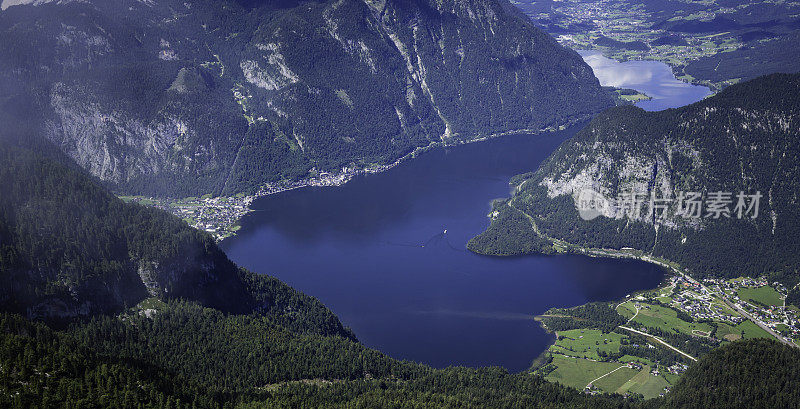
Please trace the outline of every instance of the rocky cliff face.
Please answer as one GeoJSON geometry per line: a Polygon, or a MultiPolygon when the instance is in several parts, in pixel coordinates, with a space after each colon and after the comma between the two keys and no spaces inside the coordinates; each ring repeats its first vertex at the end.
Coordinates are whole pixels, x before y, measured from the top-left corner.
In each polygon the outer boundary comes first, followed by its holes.
{"type": "MultiPolygon", "coordinates": [[[[648,210],[650,198],[677,200],[682,193],[697,192],[705,196],[717,191],[732,192],[734,203],[729,203],[730,210],[734,210],[736,194],[761,192],[764,196],[760,212],[769,233],[774,235],[779,219],[790,224],[796,222],[780,214],[787,213],[786,205],[795,204],[794,194],[787,196],[786,188],[794,184],[800,171],[797,162],[790,158],[796,154],[795,142],[800,136],[800,107],[790,95],[782,93],[783,98],[768,103],[770,97],[757,90],[755,84],[748,84],[731,92],[679,110],[650,114],[636,108],[621,108],[602,114],[575,138],[561,147],[537,174],[539,186],[546,188],[548,199],[568,195],[577,203],[581,192],[593,190],[612,200],[633,191],[643,195],[642,212],[634,214],[619,206],[600,209],[606,218],[623,219],[672,228],[687,227],[698,229],[715,222],[716,218],[707,218],[708,209],[701,211],[701,218],[683,218],[675,205],[653,215],[648,210]]],[[[783,82],[789,87],[797,86],[797,76],[759,80],[769,88],[783,82]]]]}
{"type": "Polygon", "coordinates": [[[123,192],[174,195],[250,191],[267,182],[305,177],[318,172],[338,172],[345,168],[364,168],[392,162],[417,148],[434,142],[467,140],[512,130],[545,128],[590,115],[612,104],[578,54],[559,46],[505,0],[387,1],[365,0],[305,1],[165,1],[153,2],[125,1],[48,2],[6,7],[0,14],[0,89],[7,98],[28,98],[40,116],[29,125],[38,127],[84,168],[123,192]]]}
{"type": "MultiPolygon", "coordinates": [[[[800,209],[797,195],[800,179],[800,97],[800,75],[772,75],[731,87],[713,97],[683,108],[649,113],[634,107],[613,108],[599,115],[572,139],[564,143],[536,172],[515,178],[516,193],[500,210],[505,212],[481,238],[484,247],[501,248],[505,236],[500,225],[524,220],[526,214],[545,235],[582,246],[616,248],[630,247],[678,262],[699,274],[732,275],[779,272],[794,274],[799,267],[800,209]],[[638,196],[637,211],[633,211],[632,192],[638,196]]],[[[472,249],[481,252],[476,240],[472,249]]]]}

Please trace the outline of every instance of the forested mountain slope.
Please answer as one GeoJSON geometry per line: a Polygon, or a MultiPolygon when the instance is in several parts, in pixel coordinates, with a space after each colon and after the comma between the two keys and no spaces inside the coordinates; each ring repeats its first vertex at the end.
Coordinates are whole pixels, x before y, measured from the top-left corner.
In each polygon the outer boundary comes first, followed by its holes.
{"type": "Polygon", "coordinates": [[[612,104],[589,68],[576,53],[558,45],[505,0],[365,0],[307,1],[225,0],[97,1],[22,2],[37,5],[14,5],[6,0],[0,13],[0,104],[26,105],[24,122],[37,128],[86,169],[119,192],[171,196],[252,192],[265,183],[299,179],[320,173],[385,165],[431,142],[467,140],[511,130],[544,128],[559,125],[602,110],[612,104]]]}
{"type": "MultiPolygon", "coordinates": [[[[40,407],[202,408],[310,407],[575,408],[621,408],[642,406],[641,402],[616,396],[591,396],[528,373],[510,374],[500,368],[451,368],[440,370],[394,359],[360,344],[336,317],[316,300],[299,293],[275,279],[238,270],[205,236],[165,213],[121,202],[50,144],[25,133],[21,139],[7,136],[21,131],[7,128],[0,142],[0,273],[2,279],[0,311],[0,406],[17,408],[40,407]],[[156,274],[140,276],[136,267],[144,262],[156,267],[156,274]],[[57,321],[59,331],[28,318],[57,321]]],[[[736,344],[700,360],[700,368],[687,377],[674,401],[654,400],[644,406],[679,407],[698,393],[707,401],[729,402],[730,395],[715,396],[733,390],[750,400],[765,394],[778,403],[794,401],[792,380],[799,362],[786,347],[767,342],[731,350],[736,344]],[[761,372],[774,370],[773,377],[791,376],[784,384],[764,377],[763,389],[754,389],[751,380],[761,372]],[[701,389],[696,385],[710,378],[715,390],[701,389]],[[739,376],[719,377],[712,370],[739,376]],[[736,358],[742,355],[754,357],[746,361],[736,358]]]]}
{"type": "Polygon", "coordinates": [[[34,318],[56,320],[87,317],[101,313],[116,313],[154,295],[165,299],[182,298],[232,313],[264,312],[274,314],[280,324],[291,326],[297,314],[305,321],[300,326],[312,328],[321,333],[352,337],[333,314],[316,300],[299,293],[272,277],[256,275],[238,268],[216,245],[209,236],[190,227],[181,220],[159,210],[124,203],[98,184],[96,180],[49,143],[17,130],[4,130],[0,135],[0,287],[0,308],[34,318]]]}
{"type": "Polygon", "coordinates": [[[797,197],[800,178],[800,75],[775,74],[730,87],[715,96],[685,107],[658,112],[647,112],[634,107],[613,108],[602,113],[572,139],[564,143],[536,172],[516,177],[511,181],[516,191],[511,199],[496,205],[496,218],[489,230],[471,241],[470,249],[491,254],[516,254],[534,251],[553,251],[552,243],[544,235],[581,246],[621,249],[629,247],[676,262],[700,277],[712,275],[733,277],[750,274],[784,273],[796,278],[800,262],[800,210],[797,197]],[[618,199],[629,200],[631,190],[640,195],[640,213],[632,215],[625,206],[607,206],[599,217],[584,221],[575,206],[583,191],[597,191],[611,204],[618,199]],[[679,203],[686,211],[690,192],[702,193],[699,217],[679,213],[679,203]],[[717,200],[729,213],[714,212],[715,192],[729,192],[731,196],[717,200]],[[741,219],[737,210],[740,191],[746,194],[741,219]],[[756,216],[752,195],[760,192],[761,196],[756,216]],[[531,231],[531,221],[539,230],[540,234],[531,231]],[[650,203],[653,193],[657,201],[650,203]]]}
{"type": "MultiPolygon", "coordinates": [[[[43,325],[29,322],[18,316],[0,314],[0,397],[3,407],[93,407],[148,408],[365,407],[511,408],[522,407],[553,408],[579,408],[791,407],[797,400],[797,373],[800,369],[797,350],[770,340],[739,341],[723,347],[700,359],[682,378],[671,393],[665,397],[644,402],[623,399],[618,396],[593,396],[544,381],[541,377],[527,374],[509,374],[497,368],[478,369],[456,368],[435,370],[416,364],[398,362],[339,337],[294,336],[288,331],[277,344],[265,344],[256,336],[241,335],[249,329],[241,316],[228,319],[239,322],[238,327],[207,319],[214,312],[206,311],[193,316],[192,323],[203,323],[218,333],[218,338],[229,337],[232,349],[223,348],[215,352],[235,359],[228,362],[193,351],[176,356],[162,356],[152,360],[131,357],[130,350],[93,349],[93,340],[82,336],[87,331],[79,328],[76,332],[55,332],[43,325]],[[286,377],[287,381],[264,385],[253,382],[268,374],[286,377]],[[362,370],[362,366],[375,372],[354,372],[355,377],[332,379],[341,370],[362,370]],[[308,349],[326,343],[328,350],[309,350],[297,349],[304,341],[308,349]],[[255,354],[234,348],[239,343],[249,343],[255,354]],[[315,372],[326,374],[319,378],[291,382],[315,372]],[[225,377],[206,379],[216,372],[224,373],[225,377]],[[248,386],[238,390],[231,381],[248,386]],[[303,367],[310,362],[322,365],[311,368],[303,367]],[[281,360],[281,352],[287,353],[288,362],[281,360]],[[193,370],[174,369],[176,364],[193,370]]],[[[159,353],[164,345],[192,342],[181,338],[189,334],[196,341],[202,341],[206,335],[192,324],[185,330],[172,335],[166,332],[149,342],[159,353]]],[[[195,307],[174,305],[159,311],[167,316],[137,317],[135,323],[158,328],[175,318],[176,313],[199,313],[195,307]]],[[[137,331],[130,324],[109,319],[88,325],[90,332],[101,327],[137,331]]],[[[143,350],[148,341],[131,337],[126,342],[143,350]]],[[[109,338],[105,344],[112,344],[118,338],[109,338]]]]}
{"type": "Polygon", "coordinates": [[[800,351],[767,339],[755,339],[747,341],[736,342],[712,352],[687,371],[671,393],[655,407],[700,408],[706,409],[739,407],[764,408],[795,407],[800,400],[800,364],[800,351]]]}
{"type": "Polygon", "coordinates": [[[398,361],[358,343],[333,314],[314,299],[299,293],[275,279],[237,269],[206,236],[166,213],[121,202],[50,144],[27,134],[21,138],[0,138],[0,227],[0,296],[0,407],[91,407],[214,408],[280,406],[297,407],[510,407],[529,406],[563,408],[579,406],[610,407],[628,406],[620,397],[592,398],[528,374],[510,374],[497,368],[480,370],[460,368],[437,370],[418,364],[398,361]],[[137,268],[143,263],[156,269],[153,275],[140,275],[137,268]],[[57,324],[58,331],[30,318],[57,324]]]}
{"type": "MultiPolygon", "coordinates": [[[[226,372],[227,377],[218,381],[202,379],[208,372],[175,373],[143,360],[99,354],[68,333],[57,333],[41,325],[27,322],[16,316],[0,314],[0,372],[0,406],[12,408],[50,407],[189,408],[261,408],[265,407],[328,408],[413,408],[426,407],[449,408],[514,408],[518,407],[563,408],[587,407],[600,408],[630,408],[635,406],[619,397],[592,397],[527,374],[509,374],[499,368],[477,369],[457,368],[435,370],[416,364],[398,362],[359,345],[335,337],[321,338],[330,349],[314,350],[318,345],[311,343],[306,351],[293,349],[291,343],[266,344],[253,342],[251,348],[262,347],[263,351],[224,351],[243,359],[263,359],[260,366],[230,367],[241,362],[214,361],[199,354],[182,355],[183,365],[226,372]],[[358,367],[378,356],[389,368],[401,365],[409,369],[389,376],[387,370],[371,373],[359,373],[356,379],[333,378],[338,369],[347,368],[346,364],[311,368],[316,372],[326,374],[319,378],[282,382],[267,385],[250,383],[272,365],[281,364],[284,372],[295,371],[294,376],[311,375],[303,366],[309,359],[350,358],[352,366],[358,367]],[[287,362],[272,359],[265,351],[290,351],[293,359],[287,362]],[[228,389],[228,378],[248,386],[243,392],[228,389]],[[355,355],[347,353],[346,344],[355,355]]],[[[211,326],[223,336],[231,336],[234,343],[242,339],[238,333],[225,332],[225,327],[211,326]]],[[[287,333],[283,339],[298,340],[287,333]]],[[[259,337],[244,338],[252,342],[259,337]]],[[[161,339],[152,343],[159,347],[161,339]]]]}

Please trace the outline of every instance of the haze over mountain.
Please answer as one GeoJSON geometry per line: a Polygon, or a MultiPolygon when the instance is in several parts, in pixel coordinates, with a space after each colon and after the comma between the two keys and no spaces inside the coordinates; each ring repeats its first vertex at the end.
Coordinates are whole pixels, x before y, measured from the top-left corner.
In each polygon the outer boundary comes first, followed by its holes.
{"type": "Polygon", "coordinates": [[[390,1],[356,0],[319,1],[169,0],[150,2],[120,0],[39,2],[13,7],[7,0],[0,15],[0,93],[3,104],[27,107],[20,116],[85,168],[119,192],[175,196],[251,192],[267,182],[294,180],[326,172],[388,164],[418,148],[434,143],[468,140],[508,131],[558,126],[595,113],[613,104],[577,53],[562,47],[504,0],[390,1]]]}
{"type": "MultiPolygon", "coordinates": [[[[544,353],[529,369],[513,374],[499,367],[435,369],[417,362],[401,361],[366,346],[325,305],[262,271],[250,272],[231,261],[210,235],[161,210],[121,201],[119,193],[165,196],[250,193],[269,183],[386,165],[432,144],[456,144],[506,132],[551,129],[601,113],[562,146],[537,171],[513,178],[513,198],[494,202],[490,229],[468,243],[472,251],[495,255],[523,254],[586,247],[623,248],[629,254],[658,256],[680,264],[698,277],[764,274],[792,289],[785,303],[800,301],[800,209],[796,192],[800,191],[800,75],[774,75],[731,86],[712,98],[682,108],[650,113],[631,106],[609,108],[614,103],[579,55],[558,45],[505,0],[0,0],[0,407],[235,408],[291,407],[372,408],[590,408],[791,407],[800,400],[800,351],[784,338],[740,341],[687,325],[705,323],[682,310],[667,318],[688,327],[648,333],[648,323],[634,322],[646,291],[631,299],[555,309],[540,318],[564,340],[565,331],[593,331],[594,342],[577,334],[569,359],[599,366],[582,372],[575,389],[537,369],[559,370],[544,353]],[[588,188],[610,197],[632,190],[674,200],[681,192],[763,192],[758,217],[685,219],[671,210],[657,216],[643,212],[630,218],[608,209],[592,220],[580,219],[574,200],[588,188]],[[598,389],[592,383],[628,371],[614,388],[598,389]],[[670,372],[669,382],[642,387],[658,370],[670,372]],[[622,388],[639,381],[641,389],[622,388]]],[[[331,287],[340,291],[372,291],[368,286],[342,280],[331,287]]],[[[320,267],[340,279],[330,260],[320,256],[320,267]]],[[[396,284],[398,297],[414,302],[407,289],[396,284]]],[[[660,292],[651,310],[669,308],[660,292]]],[[[441,298],[456,288],[444,279],[441,298]]],[[[482,321],[503,311],[472,315],[482,321]]],[[[268,246],[261,247],[273,257],[286,257],[268,246]]],[[[735,54],[738,63],[754,54],[735,54]]],[[[674,280],[666,297],[681,286],[674,280]]],[[[515,320],[532,312],[512,312],[515,320]]]]}

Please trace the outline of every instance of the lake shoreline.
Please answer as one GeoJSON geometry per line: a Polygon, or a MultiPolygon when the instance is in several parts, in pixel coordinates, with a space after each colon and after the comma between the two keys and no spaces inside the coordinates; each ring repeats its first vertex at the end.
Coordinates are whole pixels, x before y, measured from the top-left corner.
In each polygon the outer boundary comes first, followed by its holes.
{"type": "MultiPolygon", "coordinates": [[[[344,171],[336,174],[327,174],[323,177],[316,177],[301,179],[297,181],[265,185],[261,187],[257,193],[240,197],[241,201],[245,206],[235,223],[228,226],[217,227],[215,231],[224,230],[230,231],[234,226],[238,226],[243,217],[255,211],[250,207],[256,200],[277,194],[308,187],[337,187],[342,186],[352,180],[356,176],[376,174],[388,171],[433,149],[454,147],[483,142],[512,135],[526,135],[535,136],[545,133],[562,131],[575,126],[588,123],[597,113],[584,115],[569,119],[566,123],[555,126],[550,126],[539,129],[521,129],[501,132],[470,139],[462,139],[452,142],[445,141],[433,142],[423,147],[417,147],[411,152],[399,158],[390,164],[344,171]]],[[[218,243],[235,236],[239,229],[237,227],[233,234],[219,236],[209,231],[218,243]]]]}
{"type": "Polygon", "coordinates": [[[575,50],[592,69],[602,86],[632,89],[653,98],[649,100],[638,100],[633,104],[647,111],[657,111],[692,104],[715,93],[707,86],[684,81],[677,77],[673,67],[662,61],[648,59],[620,61],[606,55],[602,50],[590,49],[588,50],[575,50]]]}
{"type": "Polygon", "coordinates": [[[588,48],[569,48],[576,52],[587,51],[595,51],[600,52],[603,56],[619,63],[623,63],[635,61],[650,61],[663,63],[669,67],[674,77],[680,81],[690,85],[701,86],[708,88],[712,91],[712,95],[717,93],[723,89],[720,85],[709,80],[704,80],[689,76],[683,70],[685,66],[677,63],[667,58],[657,58],[654,56],[651,58],[625,59],[615,57],[614,53],[607,53],[608,49],[604,47],[588,48]]]}
{"type": "Polygon", "coordinates": [[[663,270],[634,260],[596,260],[576,254],[559,257],[481,257],[463,248],[469,239],[484,229],[488,200],[509,195],[509,178],[536,166],[561,144],[579,131],[579,127],[535,136],[519,135],[452,149],[435,149],[392,171],[368,177],[359,177],[336,189],[312,188],[270,197],[252,207],[257,210],[243,219],[241,234],[221,244],[231,260],[250,270],[272,274],[300,291],[318,298],[358,335],[363,344],[399,359],[410,359],[440,368],[455,365],[474,367],[500,365],[512,372],[527,371],[533,360],[554,341],[532,318],[552,307],[572,307],[590,302],[614,300],[634,291],[652,288],[662,280],[663,270]]]}

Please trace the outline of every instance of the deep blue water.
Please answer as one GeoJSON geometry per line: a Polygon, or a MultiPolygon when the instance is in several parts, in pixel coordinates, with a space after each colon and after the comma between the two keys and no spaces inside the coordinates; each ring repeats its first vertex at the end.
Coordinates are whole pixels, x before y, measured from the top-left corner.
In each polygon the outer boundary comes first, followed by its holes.
{"type": "Polygon", "coordinates": [[[664,273],[659,267],[632,260],[593,259],[581,256],[530,256],[507,258],[479,256],[465,250],[466,241],[486,228],[491,199],[509,195],[508,179],[513,175],[533,170],[564,140],[576,132],[575,128],[562,132],[539,135],[519,135],[447,149],[439,148],[381,174],[358,177],[342,187],[300,189],[259,199],[253,206],[257,211],[245,217],[240,235],[222,243],[232,260],[256,272],[271,274],[296,288],[321,300],[351,328],[363,343],[397,358],[414,360],[435,366],[462,365],[476,366],[501,365],[512,371],[524,370],[552,341],[531,317],[553,307],[576,306],[590,301],[618,299],[635,290],[656,287],[664,273]]]}
{"type": "Polygon", "coordinates": [[[676,79],[670,67],[663,62],[653,61],[629,61],[621,63],[603,56],[600,51],[591,50],[577,51],[591,67],[603,86],[610,86],[634,89],[651,97],[651,100],[641,101],[635,104],[648,111],[655,111],[687,105],[698,101],[710,95],[711,91],[707,87],[689,84],[676,79]]]}

